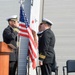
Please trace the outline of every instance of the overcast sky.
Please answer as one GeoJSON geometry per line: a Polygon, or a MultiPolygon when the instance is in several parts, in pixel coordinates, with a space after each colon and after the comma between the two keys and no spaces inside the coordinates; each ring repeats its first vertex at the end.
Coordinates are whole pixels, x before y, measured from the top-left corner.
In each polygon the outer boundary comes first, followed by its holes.
{"type": "Polygon", "coordinates": [[[18,15],[19,17],[19,7],[20,3],[19,5],[19,0],[0,0],[0,41],[3,41],[2,36],[3,31],[4,29],[8,24],[7,20],[6,22],[7,17],[11,16],[12,15],[18,15]]]}

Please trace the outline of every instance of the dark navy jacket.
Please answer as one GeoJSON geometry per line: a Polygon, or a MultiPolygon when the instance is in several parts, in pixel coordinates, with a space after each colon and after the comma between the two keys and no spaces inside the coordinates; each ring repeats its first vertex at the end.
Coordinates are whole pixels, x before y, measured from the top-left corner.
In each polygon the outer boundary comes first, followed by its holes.
{"type": "Polygon", "coordinates": [[[43,33],[42,32],[39,36],[39,59],[44,61],[42,62],[44,63],[53,63],[53,60],[55,56],[54,48],[55,42],[55,36],[52,30],[50,29],[45,30],[43,33]]]}
{"type": "MultiPolygon", "coordinates": [[[[3,40],[5,43],[10,44],[10,43],[13,44],[17,49],[17,43],[16,45],[17,41],[17,32],[13,32],[15,31],[9,26],[8,27],[4,29],[3,34],[3,40]]],[[[17,54],[18,50],[16,49],[14,50],[12,50],[14,51],[10,53],[10,61],[17,61],[18,55],[17,56],[18,52],[17,54]]]]}

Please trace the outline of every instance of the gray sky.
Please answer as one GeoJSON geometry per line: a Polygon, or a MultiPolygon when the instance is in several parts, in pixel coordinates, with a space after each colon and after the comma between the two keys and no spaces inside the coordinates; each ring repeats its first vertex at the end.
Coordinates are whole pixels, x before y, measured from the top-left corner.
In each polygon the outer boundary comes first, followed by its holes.
{"type": "Polygon", "coordinates": [[[18,15],[19,17],[19,9],[20,3],[19,5],[19,0],[0,0],[0,41],[3,41],[2,36],[3,31],[4,29],[8,24],[7,20],[6,22],[7,17],[11,16],[12,15],[18,15]]]}

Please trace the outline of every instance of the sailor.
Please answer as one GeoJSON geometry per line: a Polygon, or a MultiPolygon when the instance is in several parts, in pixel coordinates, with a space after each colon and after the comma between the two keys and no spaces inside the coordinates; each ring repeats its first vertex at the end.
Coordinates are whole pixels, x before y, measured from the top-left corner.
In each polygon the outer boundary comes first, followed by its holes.
{"type": "Polygon", "coordinates": [[[19,31],[18,29],[14,29],[14,28],[18,28],[19,24],[18,23],[18,19],[17,15],[13,15],[7,18],[8,24],[8,26],[4,29],[3,34],[3,41],[8,44],[11,44],[15,46],[15,49],[12,50],[14,51],[10,53],[9,66],[9,75],[15,75],[15,72],[17,67],[18,55],[17,42],[17,35],[19,31]]]}
{"type": "Polygon", "coordinates": [[[42,75],[51,75],[51,67],[54,62],[55,54],[54,50],[55,42],[55,36],[52,30],[51,29],[52,24],[53,24],[50,20],[46,19],[42,19],[44,20],[40,23],[40,28],[42,28],[38,30],[42,30],[39,32],[43,31],[41,32],[43,33],[39,34],[39,64],[41,68],[41,71],[42,75]]]}

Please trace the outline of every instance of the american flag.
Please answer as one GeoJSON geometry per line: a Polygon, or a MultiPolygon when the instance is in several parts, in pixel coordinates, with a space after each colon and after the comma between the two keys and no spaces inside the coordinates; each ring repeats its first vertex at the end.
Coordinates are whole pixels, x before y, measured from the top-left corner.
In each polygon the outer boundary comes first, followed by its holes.
{"type": "Polygon", "coordinates": [[[35,35],[34,32],[30,27],[28,23],[28,21],[24,10],[22,4],[20,7],[20,21],[19,25],[20,29],[19,35],[24,37],[29,38],[29,50],[28,48],[29,52],[29,55],[32,62],[32,67],[35,68],[36,68],[36,63],[37,53],[36,49],[37,51],[37,45],[35,40],[36,38],[37,37],[33,35],[35,35]]]}

